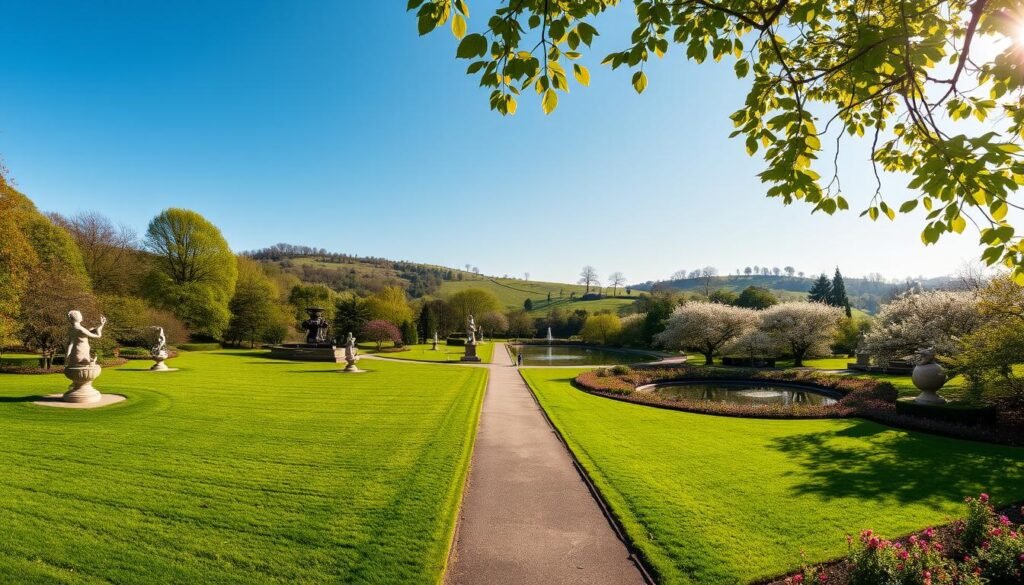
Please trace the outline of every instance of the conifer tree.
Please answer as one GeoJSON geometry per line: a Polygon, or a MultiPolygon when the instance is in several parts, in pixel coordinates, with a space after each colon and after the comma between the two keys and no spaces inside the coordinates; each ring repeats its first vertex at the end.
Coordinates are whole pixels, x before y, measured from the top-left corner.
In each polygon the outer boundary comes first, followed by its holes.
{"type": "Polygon", "coordinates": [[[808,294],[808,301],[829,304],[830,303],[832,288],[832,284],[828,277],[822,273],[812,286],[808,294]]]}
{"type": "Polygon", "coordinates": [[[838,267],[837,267],[832,281],[828,304],[843,309],[847,317],[851,317],[852,313],[849,299],[846,291],[844,279],[838,267]]]}

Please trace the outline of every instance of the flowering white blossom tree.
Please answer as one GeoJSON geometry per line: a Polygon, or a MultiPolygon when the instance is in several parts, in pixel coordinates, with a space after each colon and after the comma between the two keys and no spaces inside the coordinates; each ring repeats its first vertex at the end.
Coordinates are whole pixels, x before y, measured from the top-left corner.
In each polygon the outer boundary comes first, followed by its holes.
{"type": "Polygon", "coordinates": [[[984,320],[975,292],[957,291],[908,292],[883,306],[877,315],[875,324],[863,341],[863,349],[881,363],[912,355],[920,348],[933,347],[937,354],[949,357],[958,355],[961,351],[960,338],[972,332],[980,326],[984,320]]]}
{"type": "Polygon", "coordinates": [[[808,356],[828,353],[828,346],[834,337],[840,320],[845,315],[842,309],[821,303],[803,302],[795,302],[776,305],[762,311],[759,329],[770,336],[778,344],[789,349],[793,356],[795,366],[799,367],[803,365],[803,359],[808,356]]]}
{"type": "Polygon", "coordinates": [[[728,354],[733,354],[749,358],[752,366],[756,358],[763,358],[774,357],[779,354],[779,345],[775,337],[759,329],[750,329],[729,343],[725,349],[728,354]]]}
{"type": "Polygon", "coordinates": [[[728,343],[754,327],[757,321],[757,314],[754,310],[707,302],[690,302],[676,309],[668,319],[665,330],[654,337],[655,344],[666,348],[698,351],[705,356],[705,365],[711,365],[715,354],[728,343]]]}

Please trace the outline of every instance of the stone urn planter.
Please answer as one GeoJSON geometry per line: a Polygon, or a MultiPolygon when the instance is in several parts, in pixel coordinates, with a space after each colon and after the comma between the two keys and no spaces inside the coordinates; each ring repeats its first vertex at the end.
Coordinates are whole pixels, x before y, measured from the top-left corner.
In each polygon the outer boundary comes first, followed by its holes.
{"type": "Polygon", "coordinates": [[[101,374],[102,368],[96,363],[84,365],[71,366],[64,368],[64,374],[71,382],[69,389],[63,396],[63,400],[67,402],[88,404],[100,401],[101,393],[92,386],[92,382],[101,374]]]}
{"type": "Polygon", "coordinates": [[[920,351],[918,363],[913,369],[911,378],[914,384],[921,392],[915,399],[914,403],[925,405],[938,405],[945,404],[946,400],[937,394],[947,380],[945,369],[939,364],[935,362],[935,355],[934,350],[929,349],[920,351]]]}
{"type": "Polygon", "coordinates": [[[152,353],[151,358],[156,362],[150,369],[150,371],[169,371],[170,368],[163,362],[169,357],[167,352],[163,350],[160,351],[152,353]]]}

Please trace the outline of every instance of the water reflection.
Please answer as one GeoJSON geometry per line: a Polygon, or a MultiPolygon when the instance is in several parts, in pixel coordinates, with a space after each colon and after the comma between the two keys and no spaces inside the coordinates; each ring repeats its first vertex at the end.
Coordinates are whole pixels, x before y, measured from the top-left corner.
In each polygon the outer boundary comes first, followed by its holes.
{"type": "Polygon", "coordinates": [[[515,348],[523,355],[523,364],[529,366],[540,366],[611,365],[636,363],[650,360],[645,356],[625,352],[580,346],[552,345],[526,345],[515,348]]]}
{"type": "Polygon", "coordinates": [[[671,399],[684,399],[732,403],[744,405],[779,405],[783,406],[798,405],[830,405],[835,403],[837,399],[811,390],[761,384],[722,384],[695,383],[691,384],[671,385],[661,386],[653,390],[656,394],[671,399]]]}

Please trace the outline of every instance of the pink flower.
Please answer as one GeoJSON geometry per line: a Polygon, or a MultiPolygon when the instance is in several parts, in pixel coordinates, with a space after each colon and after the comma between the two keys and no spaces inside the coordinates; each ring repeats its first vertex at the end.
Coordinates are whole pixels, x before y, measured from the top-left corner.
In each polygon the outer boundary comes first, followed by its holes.
{"type": "Polygon", "coordinates": [[[999,518],[999,523],[1003,526],[1009,526],[1011,523],[1010,519],[1005,515],[1000,515],[999,518]]]}
{"type": "Polygon", "coordinates": [[[901,559],[905,560],[909,557],[909,553],[905,550],[901,550],[898,555],[901,559]]]}
{"type": "Polygon", "coordinates": [[[930,527],[924,531],[924,535],[929,538],[933,538],[935,532],[934,528],[930,527]]]}
{"type": "Polygon", "coordinates": [[[794,576],[793,581],[795,583],[803,583],[804,579],[802,574],[799,574],[794,576]]]}
{"type": "Polygon", "coordinates": [[[987,503],[989,500],[989,495],[986,493],[981,493],[979,497],[979,501],[983,503],[987,503]]]}

